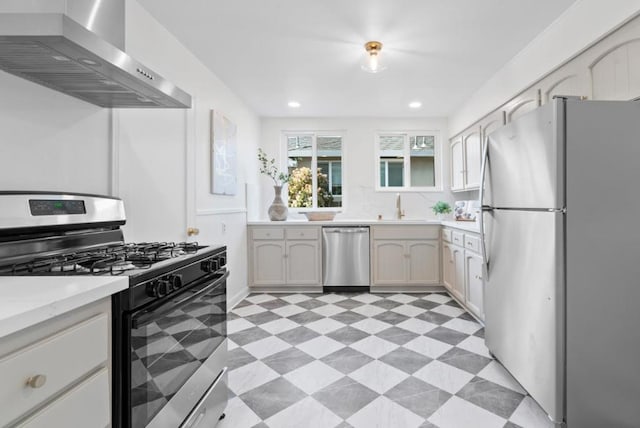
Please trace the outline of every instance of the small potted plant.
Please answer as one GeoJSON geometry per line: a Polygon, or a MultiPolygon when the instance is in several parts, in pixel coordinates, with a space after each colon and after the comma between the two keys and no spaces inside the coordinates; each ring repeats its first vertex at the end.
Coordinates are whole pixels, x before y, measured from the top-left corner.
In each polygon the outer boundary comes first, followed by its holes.
{"type": "Polygon", "coordinates": [[[433,207],[432,205],[432,210],[436,215],[439,220],[443,220],[445,219],[445,215],[451,213],[452,209],[449,203],[442,201],[437,201],[433,207]]]}

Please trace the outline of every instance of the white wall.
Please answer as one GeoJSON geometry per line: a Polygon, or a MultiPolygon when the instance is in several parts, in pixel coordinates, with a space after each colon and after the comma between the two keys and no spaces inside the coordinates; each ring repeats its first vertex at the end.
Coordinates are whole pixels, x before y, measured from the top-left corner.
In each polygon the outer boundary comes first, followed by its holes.
{"type": "MultiPolygon", "coordinates": [[[[430,208],[437,200],[454,201],[449,190],[449,163],[447,146],[449,137],[446,120],[439,118],[411,119],[390,118],[263,118],[262,123],[262,135],[260,144],[270,157],[275,157],[285,166],[286,151],[282,139],[282,130],[331,131],[342,131],[344,136],[343,157],[343,189],[346,201],[343,211],[335,219],[375,219],[378,214],[388,219],[393,218],[396,192],[375,192],[375,174],[377,165],[375,161],[374,139],[376,131],[411,130],[438,130],[442,144],[443,186],[444,192],[402,192],[402,204],[407,218],[435,218],[430,208]]],[[[262,175],[255,195],[260,201],[258,212],[250,212],[250,220],[268,219],[267,209],[273,199],[272,180],[262,175]]],[[[289,218],[304,218],[299,215],[292,214],[289,218]]]]}
{"type": "Polygon", "coordinates": [[[613,1],[593,0],[579,0],[491,78],[450,116],[450,125],[451,135],[456,134],[505,102],[557,67],[563,64],[598,40],[614,30],[640,12],[640,0],[617,0],[613,1]]]}

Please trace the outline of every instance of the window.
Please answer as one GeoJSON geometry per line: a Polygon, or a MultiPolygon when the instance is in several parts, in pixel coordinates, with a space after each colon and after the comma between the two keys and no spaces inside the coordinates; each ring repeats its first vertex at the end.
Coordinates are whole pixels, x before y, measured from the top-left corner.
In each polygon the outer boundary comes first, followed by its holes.
{"type": "Polygon", "coordinates": [[[422,191],[441,190],[441,181],[438,137],[435,132],[391,132],[378,134],[376,144],[377,154],[377,190],[418,190],[422,191]]]}
{"type": "Polygon", "coordinates": [[[288,204],[289,208],[334,208],[343,206],[342,165],[342,136],[334,134],[298,133],[286,133],[285,137],[287,146],[289,179],[288,204]]]}

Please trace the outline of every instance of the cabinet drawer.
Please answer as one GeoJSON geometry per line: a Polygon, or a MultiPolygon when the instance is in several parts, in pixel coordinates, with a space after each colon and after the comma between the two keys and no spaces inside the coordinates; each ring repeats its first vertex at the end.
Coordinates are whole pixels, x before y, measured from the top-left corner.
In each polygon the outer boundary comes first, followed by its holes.
{"type": "Polygon", "coordinates": [[[439,235],[439,226],[376,226],[372,228],[374,239],[412,240],[438,239],[439,235]]]}
{"type": "Polygon", "coordinates": [[[464,247],[471,250],[479,253],[480,251],[480,240],[479,238],[472,235],[466,234],[464,238],[464,247]]]}
{"type": "Polygon", "coordinates": [[[442,239],[447,242],[451,242],[452,240],[452,239],[451,235],[452,231],[448,229],[443,229],[442,232],[442,239]]]}
{"type": "Polygon", "coordinates": [[[252,229],[252,238],[255,240],[273,240],[284,239],[284,228],[277,228],[258,228],[252,229]]]}
{"type": "Polygon", "coordinates": [[[52,335],[0,360],[0,401],[3,409],[0,413],[0,426],[4,426],[9,422],[19,417],[101,365],[105,364],[108,358],[109,331],[107,314],[101,314],[52,335]],[[29,386],[27,381],[39,375],[40,385],[29,386]]]}
{"type": "Polygon", "coordinates": [[[291,240],[315,240],[319,239],[319,228],[286,228],[285,233],[286,239],[291,240]]]}
{"type": "Polygon", "coordinates": [[[57,399],[49,405],[20,424],[16,427],[23,428],[79,427],[88,428],[102,428],[110,426],[110,399],[108,370],[104,368],[57,399]]]}
{"type": "Polygon", "coordinates": [[[457,245],[462,246],[463,246],[464,242],[464,234],[459,232],[453,231],[451,233],[451,242],[457,245]]]}

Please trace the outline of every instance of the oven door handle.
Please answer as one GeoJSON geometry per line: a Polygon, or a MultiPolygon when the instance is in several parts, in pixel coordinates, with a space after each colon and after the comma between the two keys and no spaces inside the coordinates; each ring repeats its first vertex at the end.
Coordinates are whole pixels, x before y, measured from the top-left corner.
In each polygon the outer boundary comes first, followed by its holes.
{"type": "Polygon", "coordinates": [[[218,278],[211,284],[196,293],[177,302],[169,301],[160,306],[153,309],[144,310],[136,315],[132,316],[132,327],[135,329],[143,327],[161,318],[165,315],[173,311],[181,308],[198,298],[209,292],[211,289],[216,288],[228,278],[229,272],[227,269],[222,276],[218,278]]]}

